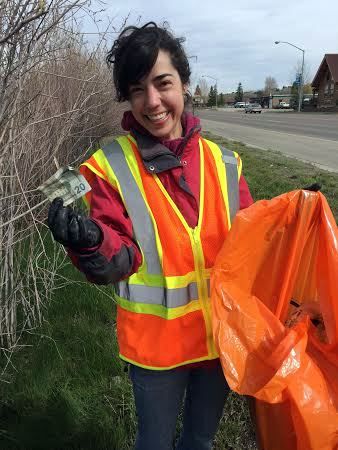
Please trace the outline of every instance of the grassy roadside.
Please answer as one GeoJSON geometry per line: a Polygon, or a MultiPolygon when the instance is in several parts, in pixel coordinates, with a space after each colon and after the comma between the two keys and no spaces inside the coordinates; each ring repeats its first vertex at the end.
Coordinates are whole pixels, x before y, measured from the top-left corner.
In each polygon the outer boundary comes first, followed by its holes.
{"type": "Polygon", "coordinates": [[[338,174],[325,171],[314,166],[283,155],[282,152],[261,150],[255,148],[251,148],[240,142],[230,141],[224,138],[205,133],[205,137],[214,141],[234,151],[238,152],[241,157],[243,164],[243,171],[253,196],[255,200],[265,199],[269,199],[285,192],[305,187],[317,181],[322,186],[321,191],[326,197],[336,219],[338,222],[338,174]]]}
{"type": "Polygon", "coordinates": [[[115,335],[114,308],[108,288],[99,290],[85,282],[82,276],[69,264],[64,269],[62,274],[72,282],[56,292],[47,312],[45,322],[41,328],[24,336],[25,347],[12,356],[10,371],[4,377],[8,379],[14,376],[13,384],[1,383],[0,448],[8,450],[13,449],[37,450],[42,449],[127,449],[134,431],[134,420],[131,420],[128,408],[132,408],[131,392],[124,378],[123,365],[116,356],[117,350],[115,335]]]}
{"type": "MultiPolygon", "coordinates": [[[[126,450],[131,448],[135,431],[135,414],[130,385],[122,363],[116,358],[117,346],[115,336],[114,308],[110,296],[110,288],[99,290],[86,282],[69,264],[64,270],[63,275],[73,281],[56,292],[46,314],[46,320],[41,328],[23,337],[25,346],[13,355],[7,372],[1,376],[0,389],[0,448],[6,450],[16,449],[33,450],[89,449],[102,450],[126,450]]],[[[303,187],[316,181],[322,184],[322,191],[326,196],[337,219],[338,215],[338,176],[286,157],[279,153],[252,149],[242,144],[207,135],[211,139],[239,153],[243,161],[244,173],[255,199],[270,198],[287,191],[303,187]]],[[[225,412],[215,444],[215,450],[246,450],[255,449],[246,406],[242,400],[232,395],[225,412]]],[[[7,361],[3,358],[1,362],[2,367],[7,361]]]]}

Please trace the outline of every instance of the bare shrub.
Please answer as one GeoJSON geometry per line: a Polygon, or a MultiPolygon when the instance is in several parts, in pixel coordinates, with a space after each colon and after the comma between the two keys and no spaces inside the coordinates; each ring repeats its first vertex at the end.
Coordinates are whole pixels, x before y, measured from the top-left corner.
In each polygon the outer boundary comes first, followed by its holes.
{"type": "Polygon", "coordinates": [[[105,49],[101,42],[93,49],[85,45],[77,29],[76,18],[79,11],[89,14],[89,2],[85,0],[6,0],[0,1],[0,253],[0,343],[6,354],[17,346],[22,331],[35,326],[42,321],[43,308],[60,278],[58,271],[64,260],[60,255],[61,250],[51,242],[45,231],[46,204],[36,188],[56,170],[55,160],[61,165],[76,165],[97,143],[101,137],[117,132],[121,109],[113,100],[115,96],[111,76],[104,62],[105,49]]]}

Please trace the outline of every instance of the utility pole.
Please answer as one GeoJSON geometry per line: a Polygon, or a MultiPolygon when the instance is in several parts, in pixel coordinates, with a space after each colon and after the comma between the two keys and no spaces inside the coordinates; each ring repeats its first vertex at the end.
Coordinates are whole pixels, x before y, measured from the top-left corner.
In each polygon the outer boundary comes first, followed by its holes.
{"type": "Polygon", "coordinates": [[[302,101],[303,95],[304,75],[304,66],[305,50],[293,44],[286,41],[275,41],[275,45],[282,43],[287,44],[297,49],[302,52],[302,60],[301,77],[298,90],[298,112],[302,111],[301,110],[302,101]]]}

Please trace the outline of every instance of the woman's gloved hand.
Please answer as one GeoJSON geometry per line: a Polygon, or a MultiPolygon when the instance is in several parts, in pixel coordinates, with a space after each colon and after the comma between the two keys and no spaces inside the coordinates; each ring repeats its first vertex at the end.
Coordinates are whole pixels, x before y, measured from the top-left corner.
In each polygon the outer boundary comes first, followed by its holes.
{"type": "Polygon", "coordinates": [[[318,183],[314,183],[306,187],[303,187],[302,190],[307,190],[311,191],[316,192],[320,191],[321,187],[322,186],[318,183]]]}
{"type": "Polygon", "coordinates": [[[55,240],[63,245],[72,249],[77,250],[94,247],[101,243],[102,239],[102,233],[99,227],[88,217],[82,213],[75,211],[70,206],[64,207],[62,198],[55,198],[52,202],[49,209],[48,218],[48,226],[52,233],[55,240]]]}

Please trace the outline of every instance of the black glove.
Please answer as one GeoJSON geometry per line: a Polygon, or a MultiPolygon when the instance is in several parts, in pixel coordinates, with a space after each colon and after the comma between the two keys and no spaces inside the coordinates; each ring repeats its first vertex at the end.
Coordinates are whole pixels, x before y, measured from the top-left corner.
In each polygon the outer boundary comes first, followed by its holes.
{"type": "Polygon", "coordinates": [[[322,186],[318,183],[314,183],[306,187],[303,187],[302,190],[307,190],[315,192],[318,192],[321,188],[322,186]]]}
{"type": "Polygon", "coordinates": [[[52,201],[49,209],[48,218],[48,225],[53,235],[54,239],[63,245],[72,249],[77,250],[94,247],[102,242],[102,233],[99,227],[88,217],[82,213],[75,211],[70,206],[64,207],[62,198],[57,198],[52,201]]]}

